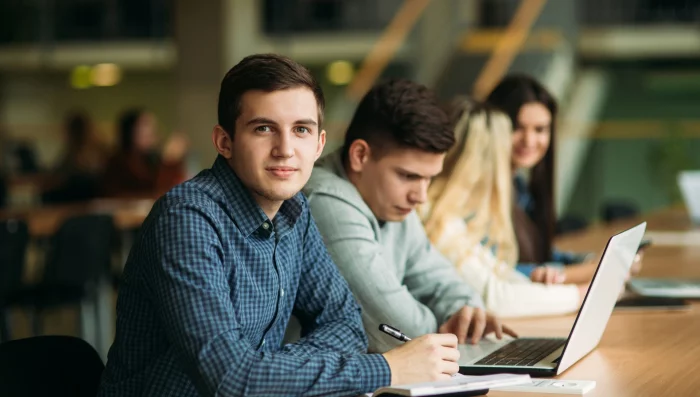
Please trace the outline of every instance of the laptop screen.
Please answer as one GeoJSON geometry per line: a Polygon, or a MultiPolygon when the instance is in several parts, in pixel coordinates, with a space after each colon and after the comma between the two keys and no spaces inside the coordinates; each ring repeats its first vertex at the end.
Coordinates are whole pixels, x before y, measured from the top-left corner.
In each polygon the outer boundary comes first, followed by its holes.
{"type": "Polygon", "coordinates": [[[700,224],[700,171],[683,171],[678,176],[678,183],[683,196],[684,202],[690,216],[692,224],[700,224]]]}
{"type": "Polygon", "coordinates": [[[646,227],[646,222],[613,236],[609,240],[580,310],[574,323],[557,369],[557,375],[575,363],[597,346],[604,331],[619,295],[623,290],[626,278],[644,234],[646,227]]]}

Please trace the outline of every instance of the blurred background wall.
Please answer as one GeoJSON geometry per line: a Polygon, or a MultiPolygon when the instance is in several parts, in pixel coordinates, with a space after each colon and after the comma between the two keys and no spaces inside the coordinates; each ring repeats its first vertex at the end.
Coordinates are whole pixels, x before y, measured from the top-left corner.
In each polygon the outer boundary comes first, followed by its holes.
{"type": "MultiPolygon", "coordinates": [[[[177,131],[188,135],[191,146],[187,161],[190,174],[210,165],[215,155],[208,136],[216,120],[217,89],[224,72],[246,55],[263,51],[286,54],[308,66],[322,83],[327,96],[329,149],[336,146],[360,96],[379,78],[390,76],[413,78],[434,88],[446,99],[453,95],[483,95],[504,73],[521,72],[534,75],[548,86],[561,102],[561,116],[557,147],[557,209],[560,215],[576,215],[590,221],[598,219],[603,206],[610,201],[630,202],[644,212],[678,203],[675,175],[679,170],[700,168],[700,34],[700,0],[379,0],[7,0],[0,2],[0,142],[6,173],[20,172],[11,152],[20,144],[33,149],[39,171],[53,168],[65,143],[61,129],[65,114],[79,108],[93,117],[97,136],[109,148],[115,144],[115,119],[126,107],[143,106],[155,114],[164,138],[177,131]]],[[[24,192],[10,192],[10,203],[21,204],[24,192]]]]}

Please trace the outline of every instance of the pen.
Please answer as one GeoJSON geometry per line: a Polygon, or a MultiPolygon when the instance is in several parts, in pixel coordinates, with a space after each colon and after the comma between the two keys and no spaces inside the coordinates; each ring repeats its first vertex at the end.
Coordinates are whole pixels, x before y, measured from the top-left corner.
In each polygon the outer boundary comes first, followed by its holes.
{"type": "Polygon", "coordinates": [[[405,342],[409,341],[412,339],[401,332],[401,331],[393,327],[386,324],[380,324],[379,326],[379,330],[391,336],[400,341],[405,342]]]}
{"type": "MultiPolygon", "coordinates": [[[[391,336],[400,341],[405,342],[411,341],[411,338],[402,333],[401,331],[393,327],[386,324],[380,324],[378,328],[381,331],[391,336]]],[[[465,376],[457,372],[450,376],[454,378],[464,377],[465,376]]]]}

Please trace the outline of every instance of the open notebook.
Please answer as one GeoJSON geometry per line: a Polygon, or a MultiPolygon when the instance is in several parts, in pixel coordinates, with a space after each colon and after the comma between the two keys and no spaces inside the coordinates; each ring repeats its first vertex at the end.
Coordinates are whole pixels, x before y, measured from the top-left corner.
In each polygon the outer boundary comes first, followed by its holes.
{"type": "Polygon", "coordinates": [[[505,387],[531,384],[531,379],[529,375],[498,374],[481,376],[469,376],[457,374],[450,380],[410,384],[397,386],[389,386],[378,389],[373,393],[364,394],[367,396],[384,397],[397,396],[435,396],[446,395],[473,396],[486,394],[490,388],[505,387]]]}

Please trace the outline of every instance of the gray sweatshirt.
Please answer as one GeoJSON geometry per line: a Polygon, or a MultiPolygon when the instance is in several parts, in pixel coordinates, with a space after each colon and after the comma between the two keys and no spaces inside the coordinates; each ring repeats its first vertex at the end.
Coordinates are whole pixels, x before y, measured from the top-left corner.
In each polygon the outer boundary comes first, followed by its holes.
{"type": "Polygon", "coordinates": [[[311,211],[329,252],[362,308],[362,317],[369,340],[369,351],[374,352],[385,352],[401,343],[378,330],[379,324],[386,323],[399,329],[408,336],[413,337],[435,332],[453,314],[464,305],[483,307],[482,299],[460,276],[452,263],[434,248],[427,237],[418,215],[413,211],[403,222],[385,222],[381,225],[347,177],[341,162],[340,150],[326,156],[317,163],[310,179],[303,191],[308,197],[311,211]]]}

